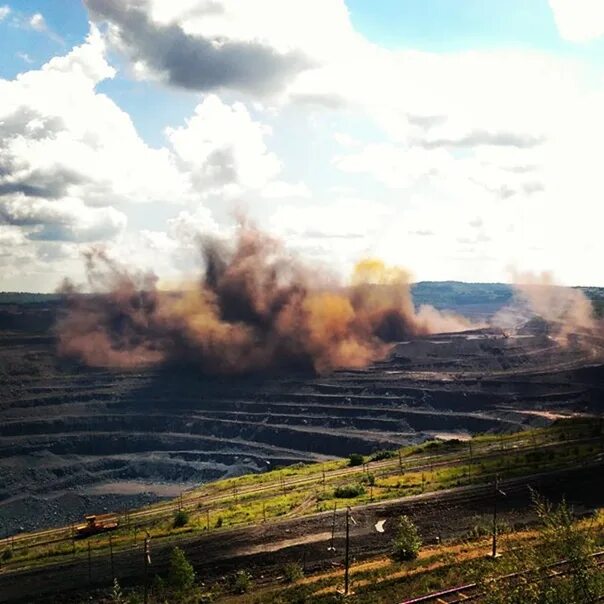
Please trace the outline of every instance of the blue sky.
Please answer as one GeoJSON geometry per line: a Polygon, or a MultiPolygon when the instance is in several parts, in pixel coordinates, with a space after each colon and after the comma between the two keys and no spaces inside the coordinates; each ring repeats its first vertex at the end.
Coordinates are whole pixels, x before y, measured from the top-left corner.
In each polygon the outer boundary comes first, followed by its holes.
{"type": "Polygon", "coordinates": [[[345,276],[357,259],[372,254],[408,268],[417,279],[510,280],[513,271],[550,272],[562,283],[604,284],[604,277],[591,259],[602,252],[597,226],[602,218],[598,158],[603,140],[600,108],[604,98],[604,10],[594,0],[509,0],[503,3],[474,0],[290,0],[218,1],[208,13],[206,0],[184,0],[178,3],[87,0],[0,2],[0,177],[0,289],[52,290],[63,277],[83,278],[80,255],[89,245],[98,245],[142,268],[152,268],[168,281],[195,269],[194,232],[209,230],[228,239],[235,211],[242,208],[261,226],[282,239],[294,252],[345,276]]]}

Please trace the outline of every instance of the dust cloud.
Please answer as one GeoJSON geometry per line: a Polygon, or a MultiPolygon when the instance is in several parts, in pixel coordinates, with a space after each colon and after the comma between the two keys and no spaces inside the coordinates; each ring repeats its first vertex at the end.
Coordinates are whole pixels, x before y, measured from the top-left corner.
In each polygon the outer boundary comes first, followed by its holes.
{"type": "Polygon", "coordinates": [[[202,273],[197,282],[172,291],[162,291],[154,274],[131,271],[109,258],[102,249],[92,249],[85,255],[89,293],[84,293],[67,281],[61,289],[66,299],[66,311],[57,324],[58,347],[60,355],[78,359],[92,366],[134,367],[167,363],[188,363],[207,374],[238,374],[287,368],[310,370],[322,374],[343,368],[359,368],[387,356],[392,343],[412,336],[448,331],[459,331],[473,327],[468,320],[424,306],[416,313],[410,291],[410,276],[404,269],[386,266],[379,260],[367,259],[358,263],[348,285],[334,284],[332,279],[290,255],[278,240],[243,222],[239,227],[232,246],[212,239],[200,239],[202,273]]]}
{"type": "Polygon", "coordinates": [[[592,303],[589,299],[580,289],[561,286],[556,283],[550,272],[536,273],[512,271],[515,295],[512,304],[500,311],[495,317],[493,323],[506,327],[510,327],[512,323],[524,322],[531,317],[538,317],[547,323],[551,337],[564,346],[568,345],[573,334],[596,334],[602,331],[601,323],[596,319],[592,303]]]}

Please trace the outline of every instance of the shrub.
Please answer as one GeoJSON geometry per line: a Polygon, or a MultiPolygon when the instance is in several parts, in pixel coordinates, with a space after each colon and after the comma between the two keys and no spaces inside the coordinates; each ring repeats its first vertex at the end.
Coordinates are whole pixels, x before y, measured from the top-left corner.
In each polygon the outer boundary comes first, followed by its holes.
{"type": "Polygon", "coordinates": [[[223,517],[221,516],[219,516],[216,521],[215,526],[217,528],[218,528],[222,527],[223,523],[223,517]]]}
{"type": "Polygon", "coordinates": [[[365,489],[363,485],[356,483],[357,484],[352,483],[350,484],[342,485],[335,488],[334,493],[335,498],[350,498],[357,497],[361,495],[365,494],[365,489]]]}
{"type": "Polygon", "coordinates": [[[195,573],[193,568],[187,559],[183,550],[178,547],[176,547],[172,550],[170,558],[168,581],[171,587],[177,590],[184,590],[189,589],[193,585],[195,578],[195,573]]]}
{"type": "Polygon", "coordinates": [[[232,582],[232,591],[237,594],[243,594],[248,592],[251,586],[252,581],[251,575],[245,570],[239,570],[235,575],[232,582]]]}
{"type": "Polygon", "coordinates": [[[518,602],[525,604],[590,604],[600,601],[604,595],[604,577],[593,556],[596,549],[597,532],[591,528],[586,530],[576,523],[571,510],[564,501],[558,505],[553,505],[533,493],[535,510],[540,521],[536,542],[526,547],[509,549],[494,569],[486,568],[478,582],[485,595],[485,604],[506,604],[518,602]],[[561,560],[566,560],[563,574],[552,581],[551,567],[561,560]],[[499,580],[495,578],[510,573],[520,573],[513,582],[499,580]]]}
{"type": "Polygon", "coordinates": [[[376,479],[374,474],[373,473],[369,473],[367,474],[361,478],[360,482],[364,484],[366,484],[370,486],[375,486],[376,482],[376,479]]]}
{"type": "Polygon", "coordinates": [[[356,453],[354,453],[349,455],[348,460],[349,458],[349,466],[353,467],[363,465],[364,461],[364,459],[363,455],[356,453]]]}
{"type": "Polygon", "coordinates": [[[166,588],[166,584],[163,578],[159,575],[155,575],[152,584],[151,589],[153,594],[159,599],[163,598],[165,596],[166,588]]]}
{"type": "Polygon", "coordinates": [[[114,578],[111,594],[111,604],[125,604],[125,599],[118,581],[117,578],[114,578]]]}
{"type": "Polygon", "coordinates": [[[369,461],[379,461],[396,457],[397,455],[397,451],[389,450],[382,450],[374,452],[369,458],[369,461]]]}
{"type": "Polygon", "coordinates": [[[407,515],[402,515],[399,519],[396,537],[393,540],[391,556],[393,559],[400,562],[413,560],[417,558],[421,545],[421,541],[416,527],[407,515]]]}
{"type": "Polygon", "coordinates": [[[6,548],[2,553],[2,557],[1,555],[3,561],[7,561],[13,558],[13,553],[11,549],[10,548],[6,548]]]}
{"type": "Polygon", "coordinates": [[[173,525],[174,528],[178,528],[183,527],[188,524],[189,520],[189,515],[186,511],[181,509],[176,512],[174,516],[173,525]]]}
{"type": "Polygon", "coordinates": [[[299,580],[304,577],[304,573],[302,568],[300,564],[293,562],[284,565],[283,572],[285,581],[289,583],[293,583],[299,580]]]}

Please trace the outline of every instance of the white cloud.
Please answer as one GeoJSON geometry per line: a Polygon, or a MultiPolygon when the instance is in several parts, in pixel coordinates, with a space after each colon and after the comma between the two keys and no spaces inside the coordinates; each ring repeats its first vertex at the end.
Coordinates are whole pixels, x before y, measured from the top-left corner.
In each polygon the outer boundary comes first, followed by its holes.
{"type": "Polygon", "coordinates": [[[335,157],[334,164],[341,170],[348,173],[368,173],[387,186],[394,188],[406,188],[412,186],[419,179],[434,176],[450,170],[454,160],[445,150],[428,151],[423,149],[407,149],[403,147],[387,143],[380,144],[369,144],[359,151],[351,154],[335,157]]]}
{"type": "Polygon", "coordinates": [[[46,31],[47,27],[44,17],[41,13],[34,13],[29,20],[29,24],[31,28],[37,31],[46,31]]]}
{"type": "Polygon", "coordinates": [[[7,5],[3,5],[1,6],[0,7],[0,21],[4,20],[11,12],[11,8],[7,5]]]}
{"type": "Polygon", "coordinates": [[[19,52],[15,55],[23,61],[28,64],[32,64],[34,62],[32,58],[26,53],[22,52],[19,52]]]}
{"type": "Polygon", "coordinates": [[[567,40],[580,43],[591,41],[604,35],[604,3],[600,0],[549,0],[550,6],[553,12],[555,21],[561,36],[567,40]]]}
{"type": "Polygon", "coordinates": [[[95,86],[104,79],[113,77],[114,69],[105,61],[103,43],[97,31],[93,30],[86,43],[64,56],[54,58],[40,69],[22,74],[12,81],[0,80],[0,137],[3,143],[0,152],[0,194],[8,195],[15,194],[59,200],[63,197],[77,198],[87,205],[114,205],[125,201],[140,202],[158,200],[169,201],[176,196],[182,198],[187,190],[187,179],[178,171],[170,154],[166,149],[151,149],[140,139],[129,117],[106,96],[95,91],[95,86]]]}
{"type": "Polygon", "coordinates": [[[373,254],[392,214],[392,209],[383,203],[355,197],[334,199],[320,203],[316,201],[301,205],[280,204],[266,223],[266,227],[278,237],[284,241],[289,249],[300,254],[303,259],[309,259],[324,266],[325,270],[336,277],[347,276],[356,262],[362,257],[373,254]]]}
{"type": "Polygon", "coordinates": [[[268,151],[264,139],[270,133],[270,129],[258,122],[254,121],[243,104],[237,102],[231,106],[224,103],[215,95],[209,95],[195,108],[195,114],[187,120],[184,127],[166,129],[166,134],[177,156],[190,174],[194,187],[201,192],[210,193],[230,188],[235,193],[242,190],[262,188],[278,175],[282,166],[274,153],[268,151]]]}
{"type": "Polygon", "coordinates": [[[85,206],[79,199],[63,198],[59,201],[28,197],[21,194],[0,197],[0,220],[7,224],[28,227],[28,238],[32,240],[86,242],[101,241],[115,237],[125,229],[127,220],[125,215],[112,207],[92,208],[85,206]]]}
{"type": "Polygon", "coordinates": [[[303,182],[291,183],[277,180],[267,184],[260,192],[261,196],[267,199],[274,199],[281,200],[289,198],[311,198],[311,192],[307,185],[303,182]]]}

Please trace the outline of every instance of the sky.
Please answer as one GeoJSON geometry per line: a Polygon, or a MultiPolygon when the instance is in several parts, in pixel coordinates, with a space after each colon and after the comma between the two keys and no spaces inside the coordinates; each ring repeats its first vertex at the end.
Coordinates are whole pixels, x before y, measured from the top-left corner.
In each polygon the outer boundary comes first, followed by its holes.
{"type": "Polygon", "coordinates": [[[167,286],[198,272],[198,234],[231,240],[241,215],[281,240],[292,254],[344,280],[358,260],[370,256],[410,270],[415,280],[506,281],[519,273],[549,271],[562,285],[604,285],[603,256],[604,182],[601,165],[604,149],[604,2],[599,0],[163,0],[0,0],[0,291],[53,291],[66,278],[85,281],[83,253],[98,245],[131,270],[153,270],[167,286]]]}

